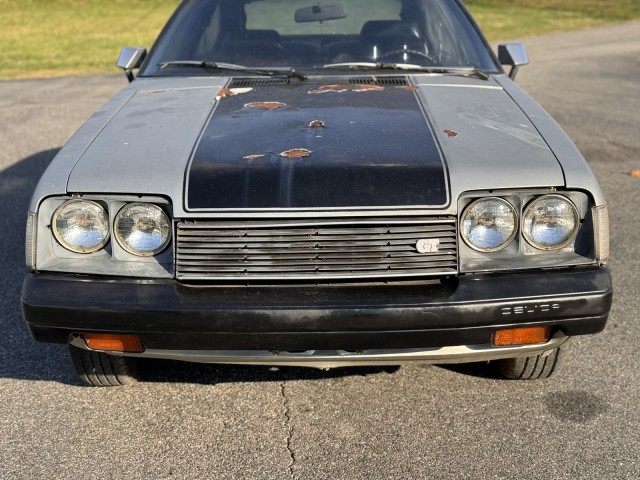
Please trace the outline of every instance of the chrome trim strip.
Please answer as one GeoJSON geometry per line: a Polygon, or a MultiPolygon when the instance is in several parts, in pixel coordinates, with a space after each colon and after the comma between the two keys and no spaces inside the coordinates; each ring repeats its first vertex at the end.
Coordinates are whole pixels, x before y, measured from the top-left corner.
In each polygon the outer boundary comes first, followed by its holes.
{"type": "MultiPolygon", "coordinates": [[[[289,366],[325,368],[352,366],[400,365],[416,363],[429,364],[450,364],[485,361],[528,356],[540,354],[548,354],[568,341],[569,337],[559,334],[546,343],[513,347],[495,347],[490,344],[452,346],[421,349],[376,349],[360,351],[328,350],[311,350],[303,352],[278,352],[243,350],[170,350],[148,349],[141,353],[115,353],[125,356],[175,360],[202,363],[289,366]]],[[[77,336],[72,339],[71,344],[79,348],[88,349],[82,339],[77,336]]]]}

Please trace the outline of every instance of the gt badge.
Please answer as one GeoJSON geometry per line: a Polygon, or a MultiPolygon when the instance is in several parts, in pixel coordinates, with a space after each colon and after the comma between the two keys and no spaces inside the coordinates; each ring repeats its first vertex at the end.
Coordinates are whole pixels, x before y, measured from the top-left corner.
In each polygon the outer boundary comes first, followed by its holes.
{"type": "Polygon", "coordinates": [[[421,239],[417,241],[416,246],[417,251],[422,254],[430,253],[434,253],[438,252],[439,244],[439,239],[421,239]]]}

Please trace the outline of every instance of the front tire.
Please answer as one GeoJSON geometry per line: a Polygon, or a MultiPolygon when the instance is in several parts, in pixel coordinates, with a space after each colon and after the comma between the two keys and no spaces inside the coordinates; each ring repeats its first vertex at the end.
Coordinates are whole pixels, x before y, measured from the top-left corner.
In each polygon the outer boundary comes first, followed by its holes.
{"type": "Polygon", "coordinates": [[[105,353],[92,351],[69,345],[69,351],[72,362],[77,373],[81,380],[85,383],[92,386],[119,386],[128,385],[134,383],[138,380],[138,374],[135,359],[128,357],[114,355],[110,355],[105,353]]]}
{"type": "Polygon", "coordinates": [[[561,352],[560,346],[544,356],[542,354],[525,357],[504,359],[499,361],[498,365],[499,371],[504,378],[517,380],[532,380],[549,378],[557,369],[560,358],[565,354],[561,352]]]}

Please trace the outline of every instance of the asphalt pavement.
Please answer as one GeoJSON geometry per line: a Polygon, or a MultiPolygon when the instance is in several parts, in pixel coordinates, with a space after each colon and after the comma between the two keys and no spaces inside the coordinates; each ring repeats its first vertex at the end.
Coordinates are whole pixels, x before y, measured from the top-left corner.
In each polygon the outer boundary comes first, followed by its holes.
{"type": "Polygon", "coordinates": [[[640,448],[639,273],[640,178],[628,174],[640,168],[640,22],[525,39],[532,63],[520,71],[518,80],[564,127],[588,160],[604,188],[610,208],[614,306],[604,333],[573,339],[560,374],[545,381],[519,382],[494,379],[483,366],[406,366],[398,368],[354,368],[320,371],[308,369],[199,365],[165,361],[147,363],[148,381],[125,388],[88,388],[77,382],[64,346],[34,343],[24,327],[19,306],[20,285],[24,271],[24,227],[29,199],[35,183],[61,145],[101,103],[126,84],[124,75],[0,82],[0,425],[0,479],[96,478],[242,478],[307,479],[494,478],[517,479],[640,478],[640,448]]]}

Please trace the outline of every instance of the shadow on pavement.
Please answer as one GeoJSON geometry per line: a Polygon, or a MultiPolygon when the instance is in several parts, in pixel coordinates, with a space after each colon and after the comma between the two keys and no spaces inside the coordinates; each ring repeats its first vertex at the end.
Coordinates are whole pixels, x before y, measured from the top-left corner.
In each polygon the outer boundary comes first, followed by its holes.
{"type": "Polygon", "coordinates": [[[495,362],[475,362],[473,363],[443,365],[439,365],[439,367],[456,373],[462,375],[490,380],[499,380],[503,381],[505,379],[499,373],[495,362]]]}
{"type": "Polygon", "coordinates": [[[3,210],[0,218],[0,265],[2,272],[0,279],[0,303],[1,311],[0,324],[3,334],[0,338],[0,378],[57,381],[68,383],[76,383],[75,376],[70,367],[65,348],[59,345],[36,344],[31,338],[24,324],[20,309],[20,293],[23,276],[26,270],[24,260],[24,242],[26,217],[31,196],[38,180],[59,149],[50,149],[33,155],[0,172],[0,204],[3,210]]]}
{"type": "Polygon", "coordinates": [[[201,364],[164,360],[151,360],[145,359],[140,362],[142,369],[142,380],[146,382],[168,382],[202,384],[210,384],[236,382],[267,382],[287,380],[324,380],[333,378],[365,376],[396,372],[400,367],[393,366],[375,367],[344,367],[325,370],[306,367],[277,367],[242,365],[229,365],[201,364]]]}

